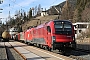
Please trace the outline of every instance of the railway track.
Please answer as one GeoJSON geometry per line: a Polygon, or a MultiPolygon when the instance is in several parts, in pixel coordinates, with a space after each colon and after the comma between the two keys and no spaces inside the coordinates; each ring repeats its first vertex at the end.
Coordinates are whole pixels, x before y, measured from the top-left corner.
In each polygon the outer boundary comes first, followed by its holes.
{"type": "Polygon", "coordinates": [[[51,52],[55,53],[69,57],[75,60],[90,60],[90,51],[89,50],[77,49],[76,50],[72,50],[71,53],[68,53],[62,54],[62,52],[57,51],[59,50],[51,51],[51,52]]]}
{"type": "MultiPolygon", "coordinates": [[[[49,60],[55,57],[56,59],[63,59],[63,58],[60,58],[61,55],[63,56],[63,55],[66,56],[65,59],[67,57],[71,58],[72,60],[90,60],[90,52],[84,50],[79,50],[78,48],[77,50],[73,50],[71,51],[70,55],[64,55],[64,54],[60,54],[60,52],[58,50],[53,52],[48,51],[43,49],[40,49],[36,47],[29,46],[19,42],[15,42],[15,43],[14,42],[0,42],[0,60],[26,60],[21,57],[20,54],[17,53],[15,49],[15,47],[17,49],[17,48],[21,48],[22,47],[25,50],[25,49],[28,50],[28,53],[30,51],[30,54],[32,54],[33,53],[39,56],[38,57],[40,57],[40,58],[45,58],[46,60],[49,60]],[[46,58],[48,54],[49,55],[48,58],[46,58]],[[13,45],[14,47],[10,46],[13,45]],[[37,50],[35,51],[35,50],[37,50]],[[31,52],[33,52],[31,53],[31,52]],[[42,52],[40,53],[40,52],[42,52]],[[53,56],[51,57],[51,56],[53,56]],[[22,45],[23,44],[23,45],[22,45]],[[42,55],[43,54],[43,55],[42,55]],[[45,56],[46,55],[46,56],[45,56]],[[45,56],[45,57],[44,56],[45,56]],[[49,57],[50,56],[50,57],[49,57]]],[[[25,53],[24,51],[22,51],[22,54],[23,52],[25,53]]],[[[17,51],[19,52],[18,50],[17,51]]],[[[29,55],[32,56],[32,55],[29,55]]],[[[64,60],[66,60],[64,59],[64,60]]],[[[31,58],[30,59],[31,59],[31,58]]]]}
{"type": "Polygon", "coordinates": [[[90,60],[90,52],[85,50],[77,49],[79,50],[72,50],[71,53],[68,54],[68,53],[63,54],[57,50],[58,51],[53,51],[53,53],[55,53],[69,57],[75,60],[90,60]]]}
{"type": "Polygon", "coordinates": [[[13,48],[10,44],[9,42],[0,42],[0,60],[24,60],[13,48]]]}
{"type": "Polygon", "coordinates": [[[72,50],[72,51],[69,57],[70,57],[77,60],[90,60],[90,51],[79,49],[75,49],[77,50],[72,50]]]}

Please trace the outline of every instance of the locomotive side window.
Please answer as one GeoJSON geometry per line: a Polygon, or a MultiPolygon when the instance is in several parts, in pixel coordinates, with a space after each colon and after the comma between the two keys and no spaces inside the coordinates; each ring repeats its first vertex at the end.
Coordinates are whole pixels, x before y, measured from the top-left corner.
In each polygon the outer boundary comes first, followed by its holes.
{"type": "Polygon", "coordinates": [[[50,26],[47,26],[47,31],[51,33],[51,29],[50,26]]]}

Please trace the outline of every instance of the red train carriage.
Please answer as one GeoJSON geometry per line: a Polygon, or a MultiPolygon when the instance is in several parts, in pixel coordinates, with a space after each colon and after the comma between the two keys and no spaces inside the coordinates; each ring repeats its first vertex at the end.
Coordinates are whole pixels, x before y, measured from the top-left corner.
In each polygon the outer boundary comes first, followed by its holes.
{"type": "Polygon", "coordinates": [[[15,35],[15,39],[21,41],[25,41],[25,32],[21,32],[15,35]]]}
{"type": "Polygon", "coordinates": [[[25,39],[26,44],[27,43],[31,43],[33,39],[33,32],[34,28],[32,28],[26,31],[25,32],[25,37],[24,35],[25,39]]]}
{"type": "Polygon", "coordinates": [[[55,20],[48,22],[38,26],[32,30],[31,29],[32,34],[30,33],[28,33],[34,37],[30,37],[32,38],[27,40],[31,40],[28,42],[36,44],[40,46],[44,46],[44,47],[49,49],[49,50],[53,49],[53,50],[57,49],[61,50],[65,50],[67,48],[72,48],[70,47],[74,48],[73,47],[75,48],[76,45],[75,40],[74,28],[71,22],[66,20],[55,20]]]}

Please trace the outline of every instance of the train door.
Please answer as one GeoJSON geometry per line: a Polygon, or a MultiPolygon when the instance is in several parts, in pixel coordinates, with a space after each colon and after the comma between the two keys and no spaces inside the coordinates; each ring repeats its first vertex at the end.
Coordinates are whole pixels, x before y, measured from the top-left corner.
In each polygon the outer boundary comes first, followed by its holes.
{"type": "Polygon", "coordinates": [[[47,32],[48,30],[47,35],[47,41],[50,48],[52,43],[51,38],[51,30],[50,26],[47,26],[47,32]]]}

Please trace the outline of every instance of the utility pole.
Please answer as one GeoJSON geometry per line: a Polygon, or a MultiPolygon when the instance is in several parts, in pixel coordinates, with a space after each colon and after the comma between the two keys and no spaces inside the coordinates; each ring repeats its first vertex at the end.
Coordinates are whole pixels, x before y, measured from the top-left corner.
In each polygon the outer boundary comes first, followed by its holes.
{"type": "MultiPolygon", "coordinates": [[[[1,20],[2,18],[0,18],[0,27],[2,25],[2,21],[1,20]]],[[[1,38],[2,31],[0,28],[0,36],[1,38]]],[[[0,0],[0,4],[4,3],[3,2],[3,0],[0,0]]],[[[1,7],[0,10],[3,10],[1,7]]],[[[0,13],[2,13],[1,11],[0,13]]]]}
{"type": "MultiPolygon", "coordinates": [[[[10,21],[11,16],[10,18],[10,9],[9,11],[9,17],[8,17],[10,21]]],[[[10,3],[9,6],[10,8],[10,3]]]]}
{"type": "MultiPolygon", "coordinates": [[[[0,0],[0,4],[4,3],[3,2],[3,0],[0,0]]],[[[1,19],[3,18],[0,18],[0,26],[2,23],[1,19]]],[[[1,7],[0,10],[3,10],[1,7]]],[[[2,13],[1,11],[0,13],[2,13]]]]}

